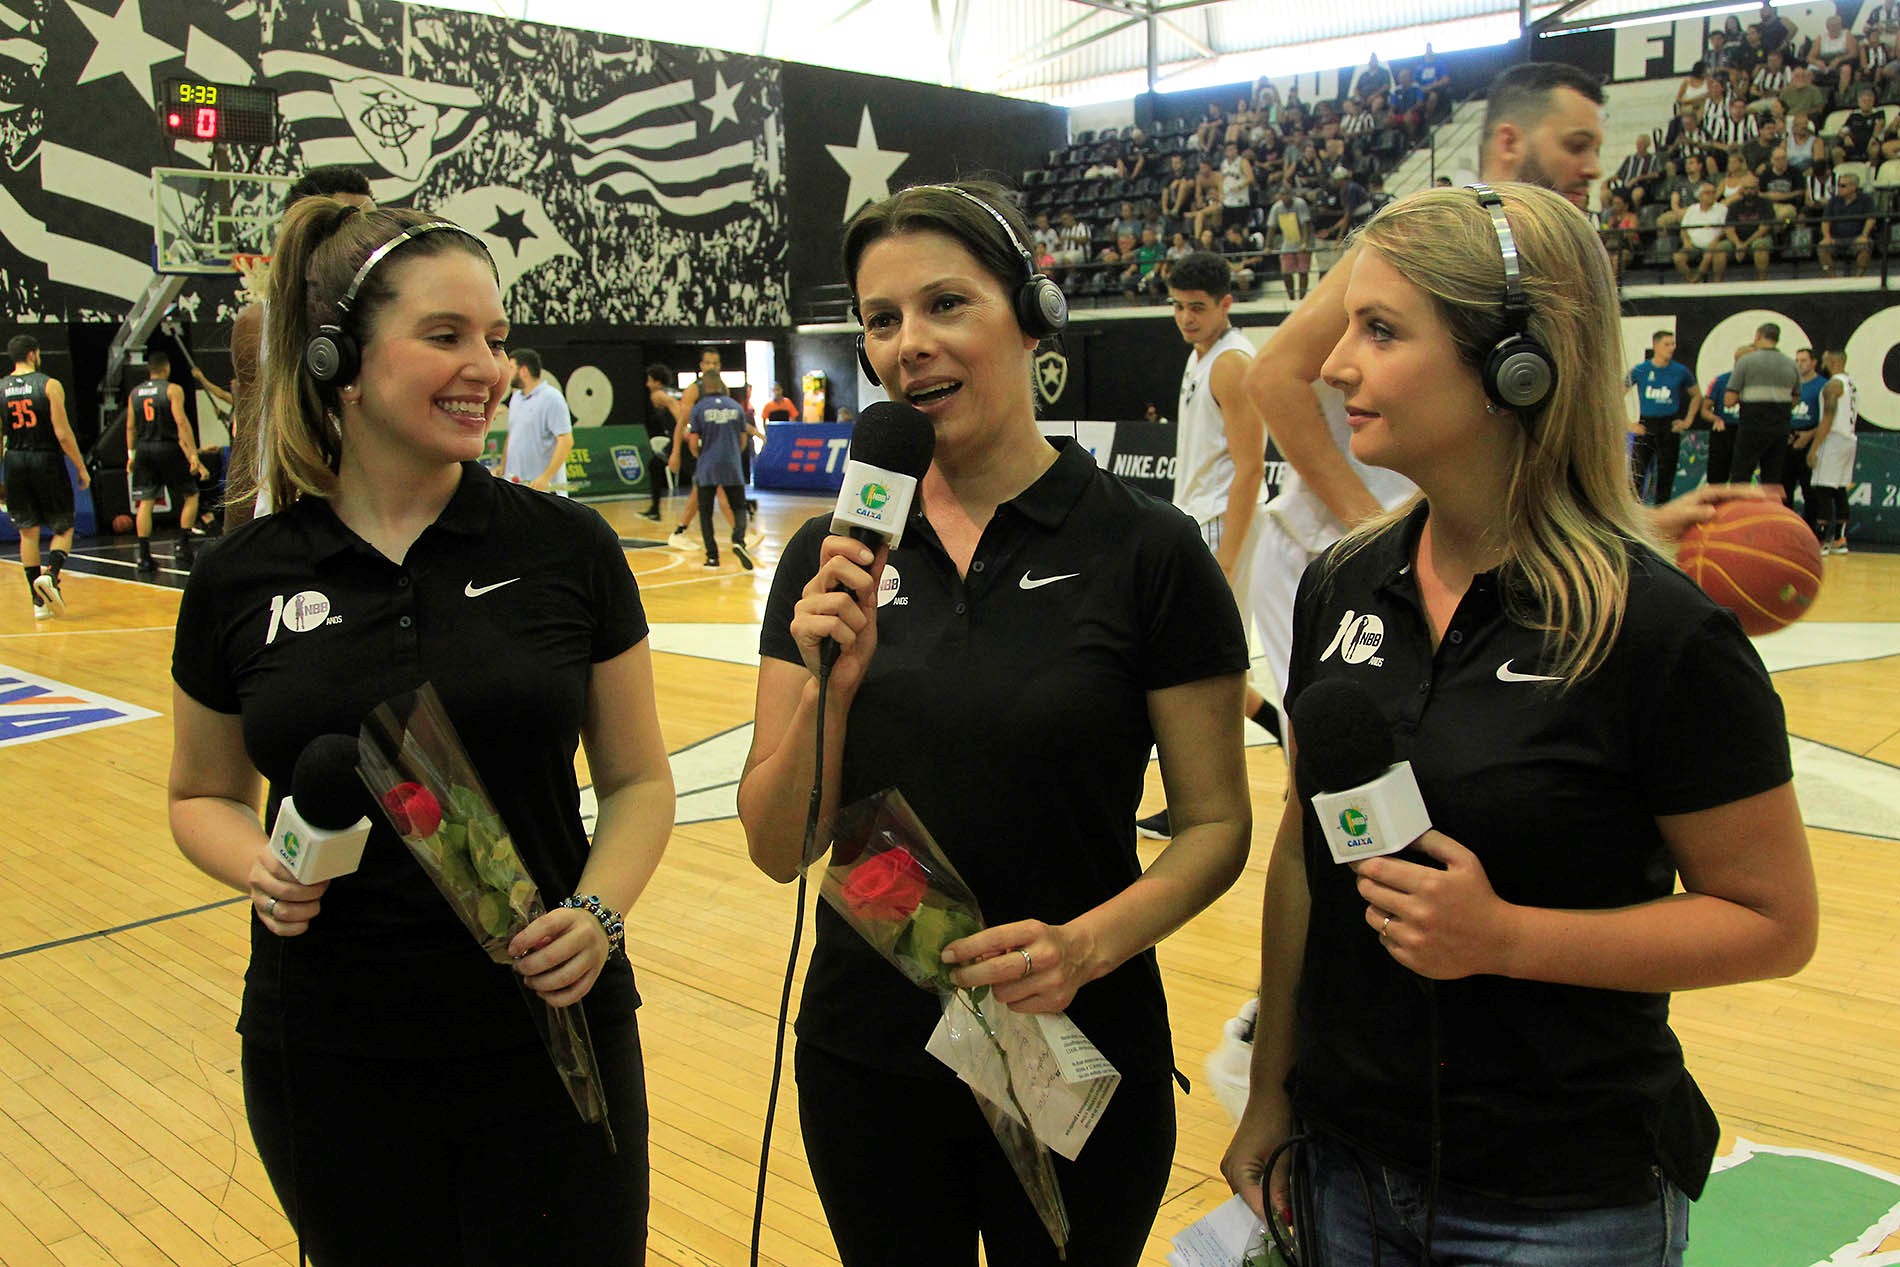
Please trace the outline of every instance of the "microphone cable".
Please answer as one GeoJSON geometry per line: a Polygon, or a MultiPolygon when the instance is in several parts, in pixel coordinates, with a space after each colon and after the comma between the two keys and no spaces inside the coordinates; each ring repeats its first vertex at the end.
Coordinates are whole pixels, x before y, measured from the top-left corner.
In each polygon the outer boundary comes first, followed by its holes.
{"type": "Polygon", "coordinates": [[[829,677],[838,652],[825,655],[826,650],[840,645],[828,638],[821,646],[814,755],[814,769],[797,877],[795,917],[776,1021],[774,1055],[755,1192],[755,1205],[751,1231],[749,1267],[759,1267],[764,1203],[772,1135],[781,1083],[790,995],[802,936],[807,897],[808,867],[814,857],[823,793],[825,720],[829,677]]]}

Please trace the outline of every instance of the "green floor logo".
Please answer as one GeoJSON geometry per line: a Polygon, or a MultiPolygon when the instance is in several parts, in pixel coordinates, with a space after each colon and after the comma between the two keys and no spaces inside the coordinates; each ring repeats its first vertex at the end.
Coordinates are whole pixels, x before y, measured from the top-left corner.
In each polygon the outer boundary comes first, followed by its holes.
{"type": "Polygon", "coordinates": [[[1703,1197],[1694,1206],[1684,1267],[1892,1267],[1900,1263],[1900,1250],[1881,1248],[1900,1228],[1900,1177],[1842,1158],[1811,1151],[1776,1148],[1737,1138],[1731,1153],[1717,1161],[1703,1197]]]}

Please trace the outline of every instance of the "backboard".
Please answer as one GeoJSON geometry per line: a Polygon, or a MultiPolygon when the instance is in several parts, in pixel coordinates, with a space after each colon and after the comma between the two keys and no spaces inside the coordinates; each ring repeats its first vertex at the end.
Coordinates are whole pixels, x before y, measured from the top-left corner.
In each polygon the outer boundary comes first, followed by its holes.
{"type": "Polygon", "coordinates": [[[267,262],[289,188],[295,183],[295,177],[192,169],[158,168],[152,170],[154,206],[154,270],[159,273],[211,275],[247,272],[267,262]]]}

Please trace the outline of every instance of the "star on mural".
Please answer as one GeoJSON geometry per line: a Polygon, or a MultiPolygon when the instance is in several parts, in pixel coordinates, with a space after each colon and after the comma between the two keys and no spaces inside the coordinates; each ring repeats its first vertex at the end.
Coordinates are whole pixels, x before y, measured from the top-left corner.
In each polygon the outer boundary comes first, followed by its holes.
{"type": "Polygon", "coordinates": [[[736,124],[739,120],[735,102],[743,85],[728,86],[721,71],[716,71],[716,86],[712,96],[699,102],[712,114],[707,129],[708,133],[716,131],[721,125],[722,119],[736,124]]]}
{"type": "Polygon", "coordinates": [[[124,76],[141,98],[149,102],[153,91],[151,69],[154,65],[183,56],[181,50],[147,34],[144,27],[139,0],[123,0],[115,14],[109,16],[76,0],[67,0],[68,6],[86,27],[95,42],[95,48],[75,82],[80,85],[116,74],[124,76]]]}
{"type": "Polygon", "coordinates": [[[525,223],[527,213],[525,209],[507,213],[498,205],[495,209],[496,222],[485,230],[486,234],[505,239],[509,244],[514,255],[519,258],[522,242],[537,236],[525,223]]]}
{"type": "Polygon", "coordinates": [[[848,221],[854,212],[863,205],[888,197],[890,193],[890,178],[908,157],[908,152],[879,149],[870,110],[867,105],[863,110],[856,146],[826,145],[827,151],[851,178],[840,222],[848,221]]]}

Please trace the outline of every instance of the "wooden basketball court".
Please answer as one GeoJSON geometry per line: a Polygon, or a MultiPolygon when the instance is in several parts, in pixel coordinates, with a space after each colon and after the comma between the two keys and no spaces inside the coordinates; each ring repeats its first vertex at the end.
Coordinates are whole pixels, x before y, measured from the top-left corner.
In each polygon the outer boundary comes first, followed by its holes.
{"type": "MultiPolygon", "coordinates": [[[[177,1264],[183,1267],[296,1262],[295,1246],[252,1148],[240,1094],[235,1021],[248,949],[247,904],[186,864],[171,842],[165,815],[175,589],[134,580],[129,555],[82,545],[66,585],[70,615],[36,624],[12,552],[0,573],[0,855],[0,1265],[177,1264]],[[87,718],[108,723],[116,700],[136,719],[76,729],[87,718]]],[[[703,570],[701,551],[668,549],[628,502],[601,507],[625,538],[651,542],[627,552],[653,625],[660,713],[679,783],[682,817],[657,878],[628,921],[628,945],[641,985],[652,1120],[652,1263],[743,1265],[793,894],[754,871],[729,806],[751,719],[756,631],[780,545],[823,502],[767,496],[759,571],[703,570]]],[[[1817,1151],[1900,1174],[1900,731],[1900,555],[1858,553],[1826,560],[1827,584],[1809,621],[1762,644],[1786,704],[1824,905],[1820,952],[1797,978],[1676,996],[1674,1015],[1693,1070],[1722,1118],[1725,1139],[1817,1151]]],[[[1203,1085],[1202,1065],[1225,1020],[1254,988],[1265,861],[1285,782],[1281,751],[1269,744],[1248,750],[1257,821],[1253,858],[1237,887],[1162,947],[1179,1065],[1197,1084],[1182,1110],[1173,1179],[1145,1262],[1165,1263],[1169,1238],[1228,1197],[1217,1168],[1230,1123],[1203,1085]]],[[[837,1262],[803,1159],[788,1075],[773,1157],[763,1261],[793,1267],[837,1262]]],[[[1156,774],[1145,809],[1160,805],[1156,774]]]]}

